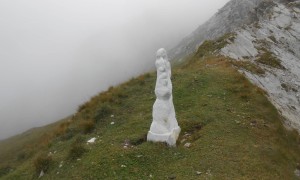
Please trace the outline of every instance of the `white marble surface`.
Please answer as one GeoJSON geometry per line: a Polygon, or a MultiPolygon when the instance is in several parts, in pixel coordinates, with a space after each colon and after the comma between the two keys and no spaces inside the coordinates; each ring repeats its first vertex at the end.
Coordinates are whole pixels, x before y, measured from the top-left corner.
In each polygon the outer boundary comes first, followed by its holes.
{"type": "Polygon", "coordinates": [[[176,119],[174,106],[173,103],[172,89],[171,74],[171,67],[165,49],[159,49],[156,54],[157,56],[155,64],[157,71],[157,77],[155,89],[156,100],[153,106],[153,114],[152,112],[153,120],[150,129],[147,136],[147,141],[160,142],[165,142],[171,146],[176,146],[176,142],[178,138],[181,129],[180,128],[176,119]]]}

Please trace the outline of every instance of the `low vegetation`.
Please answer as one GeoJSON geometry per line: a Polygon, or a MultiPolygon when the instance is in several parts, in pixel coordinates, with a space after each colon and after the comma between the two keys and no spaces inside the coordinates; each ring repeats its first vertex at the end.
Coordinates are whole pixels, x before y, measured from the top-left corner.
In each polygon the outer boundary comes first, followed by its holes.
{"type": "Polygon", "coordinates": [[[288,84],[284,83],[282,83],[281,86],[286,92],[292,91],[297,93],[299,91],[297,89],[288,84]]]}
{"type": "Polygon", "coordinates": [[[265,70],[260,67],[257,65],[249,61],[243,61],[231,60],[230,62],[235,66],[240,69],[243,69],[250,72],[254,74],[260,75],[264,75],[265,74],[265,70]]]}
{"type": "Polygon", "coordinates": [[[84,146],[84,139],[83,139],[79,137],[72,143],[71,148],[70,147],[68,158],[72,160],[77,160],[79,158],[87,151],[85,147],[84,146]]]}
{"type": "MultiPolygon", "coordinates": [[[[70,124],[58,126],[61,132],[55,136],[49,135],[48,145],[42,148],[38,147],[38,154],[47,154],[51,155],[51,161],[41,161],[37,164],[36,154],[14,166],[9,171],[5,169],[1,170],[3,179],[33,179],[38,178],[37,172],[45,169],[44,179],[203,179],[296,179],[294,172],[300,162],[300,139],[296,132],[286,130],[282,124],[283,120],[276,110],[264,95],[264,91],[254,86],[232,66],[232,61],[223,57],[217,57],[210,55],[203,58],[198,54],[190,57],[190,61],[173,69],[172,77],[174,102],[178,121],[182,129],[176,148],[170,148],[163,143],[153,143],[145,141],[152,119],[152,107],[155,100],[154,89],[156,77],[155,72],[144,75],[112,88],[94,97],[88,102],[80,106],[77,113],[69,119],[70,124]],[[87,134],[82,130],[82,120],[94,122],[87,134]],[[95,143],[85,143],[92,137],[96,138],[95,143]],[[190,147],[185,147],[185,143],[191,143],[190,147]]],[[[239,65],[251,70],[253,65],[239,65]]]]}
{"type": "Polygon", "coordinates": [[[52,140],[55,137],[58,130],[56,129],[60,129],[60,125],[66,122],[68,118],[67,119],[63,119],[52,124],[42,127],[32,129],[24,133],[20,134],[5,140],[0,141],[0,178],[6,174],[13,171],[22,164],[26,162],[31,162],[32,168],[33,166],[32,162],[35,157],[35,155],[43,151],[49,147],[52,140]]]}
{"type": "Polygon", "coordinates": [[[47,170],[48,172],[50,166],[53,161],[52,160],[52,156],[50,155],[44,154],[39,155],[36,159],[35,159],[33,163],[35,168],[36,173],[38,176],[41,172],[46,173],[47,173],[47,170]]]}
{"type": "Polygon", "coordinates": [[[81,120],[80,124],[80,128],[83,133],[86,134],[90,133],[94,130],[95,126],[95,121],[93,120],[81,120]]]}
{"type": "Polygon", "coordinates": [[[256,61],[262,64],[264,64],[274,68],[282,69],[286,69],[285,68],[281,63],[281,61],[277,58],[269,51],[265,49],[263,50],[264,52],[256,61]]]}
{"type": "Polygon", "coordinates": [[[229,33],[221,37],[214,41],[212,40],[208,40],[204,41],[198,49],[196,53],[196,56],[201,57],[212,55],[216,54],[216,50],[217,51],[225,47],[226,45],[234,40],[234,37],[235,35],[231,33],[229,33]]]}

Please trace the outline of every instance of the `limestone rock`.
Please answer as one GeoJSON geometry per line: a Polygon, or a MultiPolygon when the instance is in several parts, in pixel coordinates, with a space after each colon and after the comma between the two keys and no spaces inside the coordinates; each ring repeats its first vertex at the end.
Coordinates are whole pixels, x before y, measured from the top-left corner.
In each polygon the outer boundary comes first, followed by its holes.
{"type": "Polygon", "coordinates": [[[291,4],[286,4],[274,1],[266,7],[266,12],[261,15],[260,19],[253,23],[235,30],[236,36],[233,42],[225,46],[221,51],[222,55],[230,57],[239,61],[249,61],[264,70],[265,74],[261,75],[242,69],[239,71],[243,72],[250,81],[266,91],[270,100],[286,120],[285,123],[289,127],[295,128],[300,132],[300,78],[300,13],[295,10],[296,7],[291,4]],[[282,66],[282,68],[274,67],[263,64],[256,61],[258,57],[265,53],[264,51],[268,51],[275,57],[276,57],[282,66]]]}

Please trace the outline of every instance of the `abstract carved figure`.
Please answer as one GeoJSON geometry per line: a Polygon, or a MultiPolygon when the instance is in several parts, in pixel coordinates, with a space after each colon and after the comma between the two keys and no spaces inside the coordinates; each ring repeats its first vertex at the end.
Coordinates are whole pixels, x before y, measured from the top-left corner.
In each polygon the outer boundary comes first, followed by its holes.
{"type": "Polygon", "coordinates": [[[176,146],[176,141],[178,138],[181,129],[178,125],[175,115],[175,111],[173,103],[172,89],[171,74],[171,68],[170,63],[167,56],[166,50],[162,48],[157,51],[155,64],[157,71],[157,77],[155,89],[156,100],[153,106],[153,114],[152,112],[153,120],[150,129],[147,136],[147,141],[160,142],[166,142],[170,146],[176,146]]]}

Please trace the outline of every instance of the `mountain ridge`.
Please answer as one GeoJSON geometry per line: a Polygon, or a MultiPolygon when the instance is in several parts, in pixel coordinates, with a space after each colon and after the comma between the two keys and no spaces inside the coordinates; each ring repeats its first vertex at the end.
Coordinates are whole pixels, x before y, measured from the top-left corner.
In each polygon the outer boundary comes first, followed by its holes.
{"type": "Polygon", "coordinates": [[[300,11],[299,7],[300,1],[288,0],[279,0],[275,1],[263,0],[247,0],[239,1],[233,0],[228,3],[215,15],[209,20],[198,28],[191,34],[182,41],[175,48],[171,50],[171,56],[174,61],[180,61],[181,57],[194,52],[205,40],[209,40],[221,37],[229,33],[234,34],[231,39],[227,39],[226,47],[221,47],[221,49],[217,49],[215,54],[223,55],[232,58],[236,60],[247,61],[269,73],[265,76],[259,75],[245,70],[245,68],[240,68],[241,72],[245,74],[253,83],[262,88],[267,92],[269,98],[286,119],[285,123],[287,127],[296,128],[300,133],[300,95],[298,91],[300,88],[300,46],[299,48],[300,40],[300,11]],[[274,59],[278,59],[278,63],[282,70],[265,64],[276,62],[271,62],[272,58],[268,58],[266,54],[274,59]]]}
{"type": "MultiPolygon", "coordinates": [[[[285,54],[288,48],[279,47],[280,52],[276,54],[273,50],[282,45],[279,36],[269,37],[269,32],[260,37],[268,42],[262,41],[255,35],[257,31],[266,29],[271,21],[264,18],[280,17],[282,13],[269,14],[277,5],[269,1],[232,0],[217,14],[212,18],[221,22],[224,14],[233,18],[220,24],[223,27],[238,15],[247,14],[246,18],[241,17],[234,22],[235,26],[222,28],[212,31],[208,28],[216,28],[217,24],[210,23],[202,34],[211,33],[208,39],[201,38],[191,39],[198,34],[193,34],[176,49],[170,52],[173,59],[172,77],[174,104],[178,122],[182,130],[178,140],[176,148],[171,148],[163,143],[155,143],[147,142],[146,135],[150,127],[152,116],[152,106],[155,100],[154,89],[156,76],[156,72],[147,73],[117,86],[100,93],[87,102],[79,106],[77,113],[54,126],[45,127],[48,133],[41,135],[38,131],[32,141],[25,143],[23,148],[12,151],[11,158],[0,162],[0,179],[7,179],[147,179],[300,179],[300,135],[295,130],[287,129],[283,126],[284,118],[270,102],[270,91],[252,79],[267,79],[271,73],[284,72],[293,73],[285,60],[281,60],[280,53],[285,54]],[[230,11],[232,6],[236,8],[241,6],[245,8],[236,13],[230,11]],[[250,20],[246,25],[240,26],[246,19],[250,20]],[[263,5],[255,10],[257,4],[263,5]]],[[[280,85],[280,90],[287,89],[287,93],[294,90],[289,86],[280,85]]],[[[7,139],[7,143],[16,143],[18,139],[7,139]]],[[[284,27],[275,31],[286,34],[284,27]]],[[[279,8],[278,12],[285,12],[285,8],[279,8]]],[[[283,41],[289,44],[293,41],[283,41]]],[[[44,130],[39,128],[32,131],[44,130]]],[[[260,84],[269,84],[264,82],[260,84]]]]}
{"type": "Polygon", "coordinates": [[[243,24],[252,22],[255,16],[254,8],[264,1],[262,0],[231,0],[222,8],[211,18],[206,22],[198,27],[198,28],[185,38],[176,46],[170,50],[170,55],[171,59],[178,60],[185,56],[194,52],[199,47],[202,42],[206,40],[210,40],[221,37],[225,34],[230,32],[237,28],[243,24]]]}

